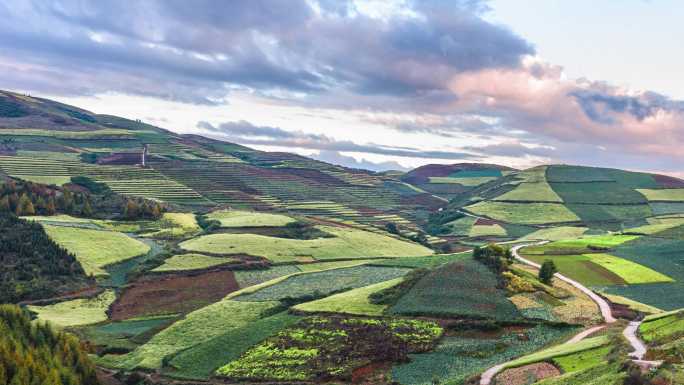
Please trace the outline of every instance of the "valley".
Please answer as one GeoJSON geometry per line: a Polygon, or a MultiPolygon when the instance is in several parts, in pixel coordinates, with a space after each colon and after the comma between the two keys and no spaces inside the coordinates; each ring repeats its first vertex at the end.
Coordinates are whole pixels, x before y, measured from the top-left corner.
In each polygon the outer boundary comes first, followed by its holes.
{"type": "Polygon", "coordinates": [[[27,375],[10,362],[10,350],[21,345],[24,355],[48,356],[45,349],[73,349],[76,365],[66,359],[49,363],[56,368],[71,365],[79,383],[112,385],[251,384],[576,385],[684,384],[684,181],[673,177],[614,169],[552,164],[523,170],[490,164],[427,165],[405,173],[380,173],[343,167],[284,152],[266,152],[196,135],[181,135],[137,121],[99,114],[45,99],[2,91],[0,95],[0,256],[1,263],[0,328],[21,323],[17,336],[0,338],[0,379],[35,375],[35,381],[47,381],[46,368],[27,375]],[[551,262],[558,274],[546,278],[538,271],[551,262]],[[49,335],[50,344],[30,342],[36,333],[49,335]]]}

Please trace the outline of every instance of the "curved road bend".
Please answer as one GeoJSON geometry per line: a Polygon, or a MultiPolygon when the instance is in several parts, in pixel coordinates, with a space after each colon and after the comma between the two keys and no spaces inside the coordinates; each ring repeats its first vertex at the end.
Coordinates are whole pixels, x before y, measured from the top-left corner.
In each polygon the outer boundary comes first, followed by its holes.
{"type": "MultiPolygon", "coordinates": [[[[559,273],[555,273],[555,277],[571,285],[581,291],[592,299],[598,306],[604,319],[605,324],[592,327],[579,333],[565,343],[575,343],[580,341],[592,334],[606,327],[608,324],[616,322],[609,305],[605,300],[583,285],[559,273]]],[[[494,377],[504,368],[507,363],[502,363],[487,370],[481,376],[480,385],[490,385],[494,377]]],[[[539,245],[547,243],[549,241],[537,242],[539,243],[518,245],[510,249],[515,258],[523,263],[539,269],[541,265],[526,259],[519,255],[518,250],[526,246],[539,245]]],[[[643,343],[634,335],[633,338],[627,337],[627,330],[626,328],[625,335],[636,350],[639,350],[634,343],[634,340],[643,347],[643,343]]],[[[641,358],[645,352],[645,346],[644,351],[639,358],[641,358]]],[[[635,330],[639,328],[637,325],[635,330]]]]}

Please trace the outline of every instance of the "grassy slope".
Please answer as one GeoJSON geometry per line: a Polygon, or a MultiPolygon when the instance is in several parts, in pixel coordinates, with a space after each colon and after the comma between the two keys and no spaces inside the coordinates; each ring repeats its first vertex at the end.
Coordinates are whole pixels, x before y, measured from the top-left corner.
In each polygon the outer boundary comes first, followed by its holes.
{"type": "Polygon", "coordinates": [[[105,276],[108,274],[103,270],[105,266],[145,254],[151,249],[144,243],[117,232],[68,227],[45,225],[45,230],[53,240],[74,254],[82,265],[87,274],[92,274],[98,276],[105,276]]]}
{"type": "Polygon", "coordinates": [[[309,302],[294,306],[292,309],[304,312],[315,312],[338,313],[358,315],[377,316],[381,315],[387,307],[387,305],[372,304],[369,300],[370,295],[381,290],[394,286],[402,282],[403,278],[396,278],[391,280],[351,290],[315,301],[309,302]]]}
{"type": "Polygon", "coordinates": [[[207,218],[211,220],[216,220],[220,222],[222,227],[277,227],[284,226],[290,223],[294,223],[296,220],[290,217],[284,215],[254,212],[244,211],[231,210],[227,211],[219,211],[213,212],[207,215],[207,218]]]}
{"type": "Polygon", "coordinates": [[[27,306],[30,311],[36,313],[38,320],[47,321],[56,326],[61,327],[65,327],[92,324],[108,320],[108,315],[105,313],[116,298],[114,291],[105,291],[100,295],[91,299],[78,299],[61,302],[55,304],[43,306],[27,306]]]}
{"type": "Polygon", "coordinates": [[[166,259],[162,265],[155,268],[151,271],[159,272],[182,271],[203,269],[211,267],[238,261],[238,260],[231,258],[206,256],[206,255],[190,253],[186,254],[175,255],[170,258],[166,259]]]}
{"type": "Polygon", "coordinates": [[[331,238],[321,238],[310,240],[286,239],[253,234],[212,234],[193,239],[179,244],[183,249],[200,252],[231,254],[246,254],[264,257],[275,262],[289,262],[296,261],[303,257],[310,257],[320,260],[343,258],[385,257],[402,257],[428,255],[434,253],[429,249],[420,245],[399,240],[379,234],[353,229],[324,226],[318,226],[319,229],[335,236],[331,238]]]}

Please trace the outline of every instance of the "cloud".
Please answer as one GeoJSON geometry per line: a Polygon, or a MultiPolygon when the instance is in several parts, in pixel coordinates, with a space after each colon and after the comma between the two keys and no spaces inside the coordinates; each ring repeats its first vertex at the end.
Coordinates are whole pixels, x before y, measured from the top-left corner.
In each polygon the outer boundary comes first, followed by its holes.
{"type": "Polygon", "coordinates": [[[59,81],[48,81],[45,88],[25,75],[9,82],[13,87],[70,94],[90,95],[110,91],[144,95],[198,103],[214,103],[227,96],[232,88],[241,87],[266,95],[278,90],[306,96],[325,95],[334,101],[340,90],[356,95],[387,95],[400,98],[444,95],[447,80],[457,73],[485,68],[516,67],[524,55],[533,53],[531,45],[508,30],[481,19],[479,1],[438,1],[398,2],[397,10],[382,19],[365,14],[351,1],[276,0],[198,1],[160,0],[126,3],[111,0],[92,2],[68,0],[50,2],[14,0],[0,4],[0,42],[0,63],[13,67],[31,66],[46,75],[40,80],[48,80],[47,73],[60,73],[59,81]]]}
{"type": "Polygon", "coordinates": [[[264,145],[302,148],[322,151],[351,152],[411,158],[455,160],[470,160],[479,159],[478,155],[470,152],[431,151],[422,149],[371,144],[358,144],[351,141],[339,141],[324,135],[306,133],[299,131],[287,131],[277,127],[257,126],[245,121],[231,122],[222,123],[216,126],[204,121],[198,123],[198,128],[219,136],[226,140],[246,145],[264,145]]]}
{"type": "Polygon", "coordinates": [[[408,171],[409,169],[394,161],[378,162],[374,162],[364,159],[357,160],[353,157],[343,155],[336,151],[328,151],[324,150],[319,152],[319,154],[310,155],[312,158],[329,163],[335,164],[351,168],[362,169],[374,171],[385,171],[389,170],[408,171]]]}

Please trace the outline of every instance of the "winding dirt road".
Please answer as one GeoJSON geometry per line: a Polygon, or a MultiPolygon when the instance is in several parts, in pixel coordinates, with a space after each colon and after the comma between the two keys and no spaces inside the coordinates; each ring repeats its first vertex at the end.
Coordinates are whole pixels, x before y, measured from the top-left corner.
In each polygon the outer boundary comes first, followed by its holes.
{"type": "MultiPolygon", "coordinates": [[[[610,306],[604,299],[583,285],[559,273],[557,273],[553,276],[571,285],[581,291],[592,299],[597,304],[604,319],[605,324],[592,327],[579,333],[565,343],[576,343],[604,328],[609,324],[616,322],[616,320],[613,316],[610,306]]],[[[627,334],[627,329],[625,329],[624,335],[630,342],[637,352],[641,352],[638,358],[640,361],[646,351],[646,348],[636,335],[636,331],[640,323],[640,321],[631,333],[631,338],[627,334]],[[643,352],[639,349],[643,348],[643,352]]],[[[518,252],[523,247],[548,243],[548,241],[518,245],[511,248],[512,255],[520,262],[539,269],[541,265],[521,257],[518,252]]],[[[487,370],[481,376],[480,385],[490,385],[494,377],[504,368],[507,363],[502,363],[487,370]]],[[[635,357],[631,353],[629,357],[635,357]]]]}

